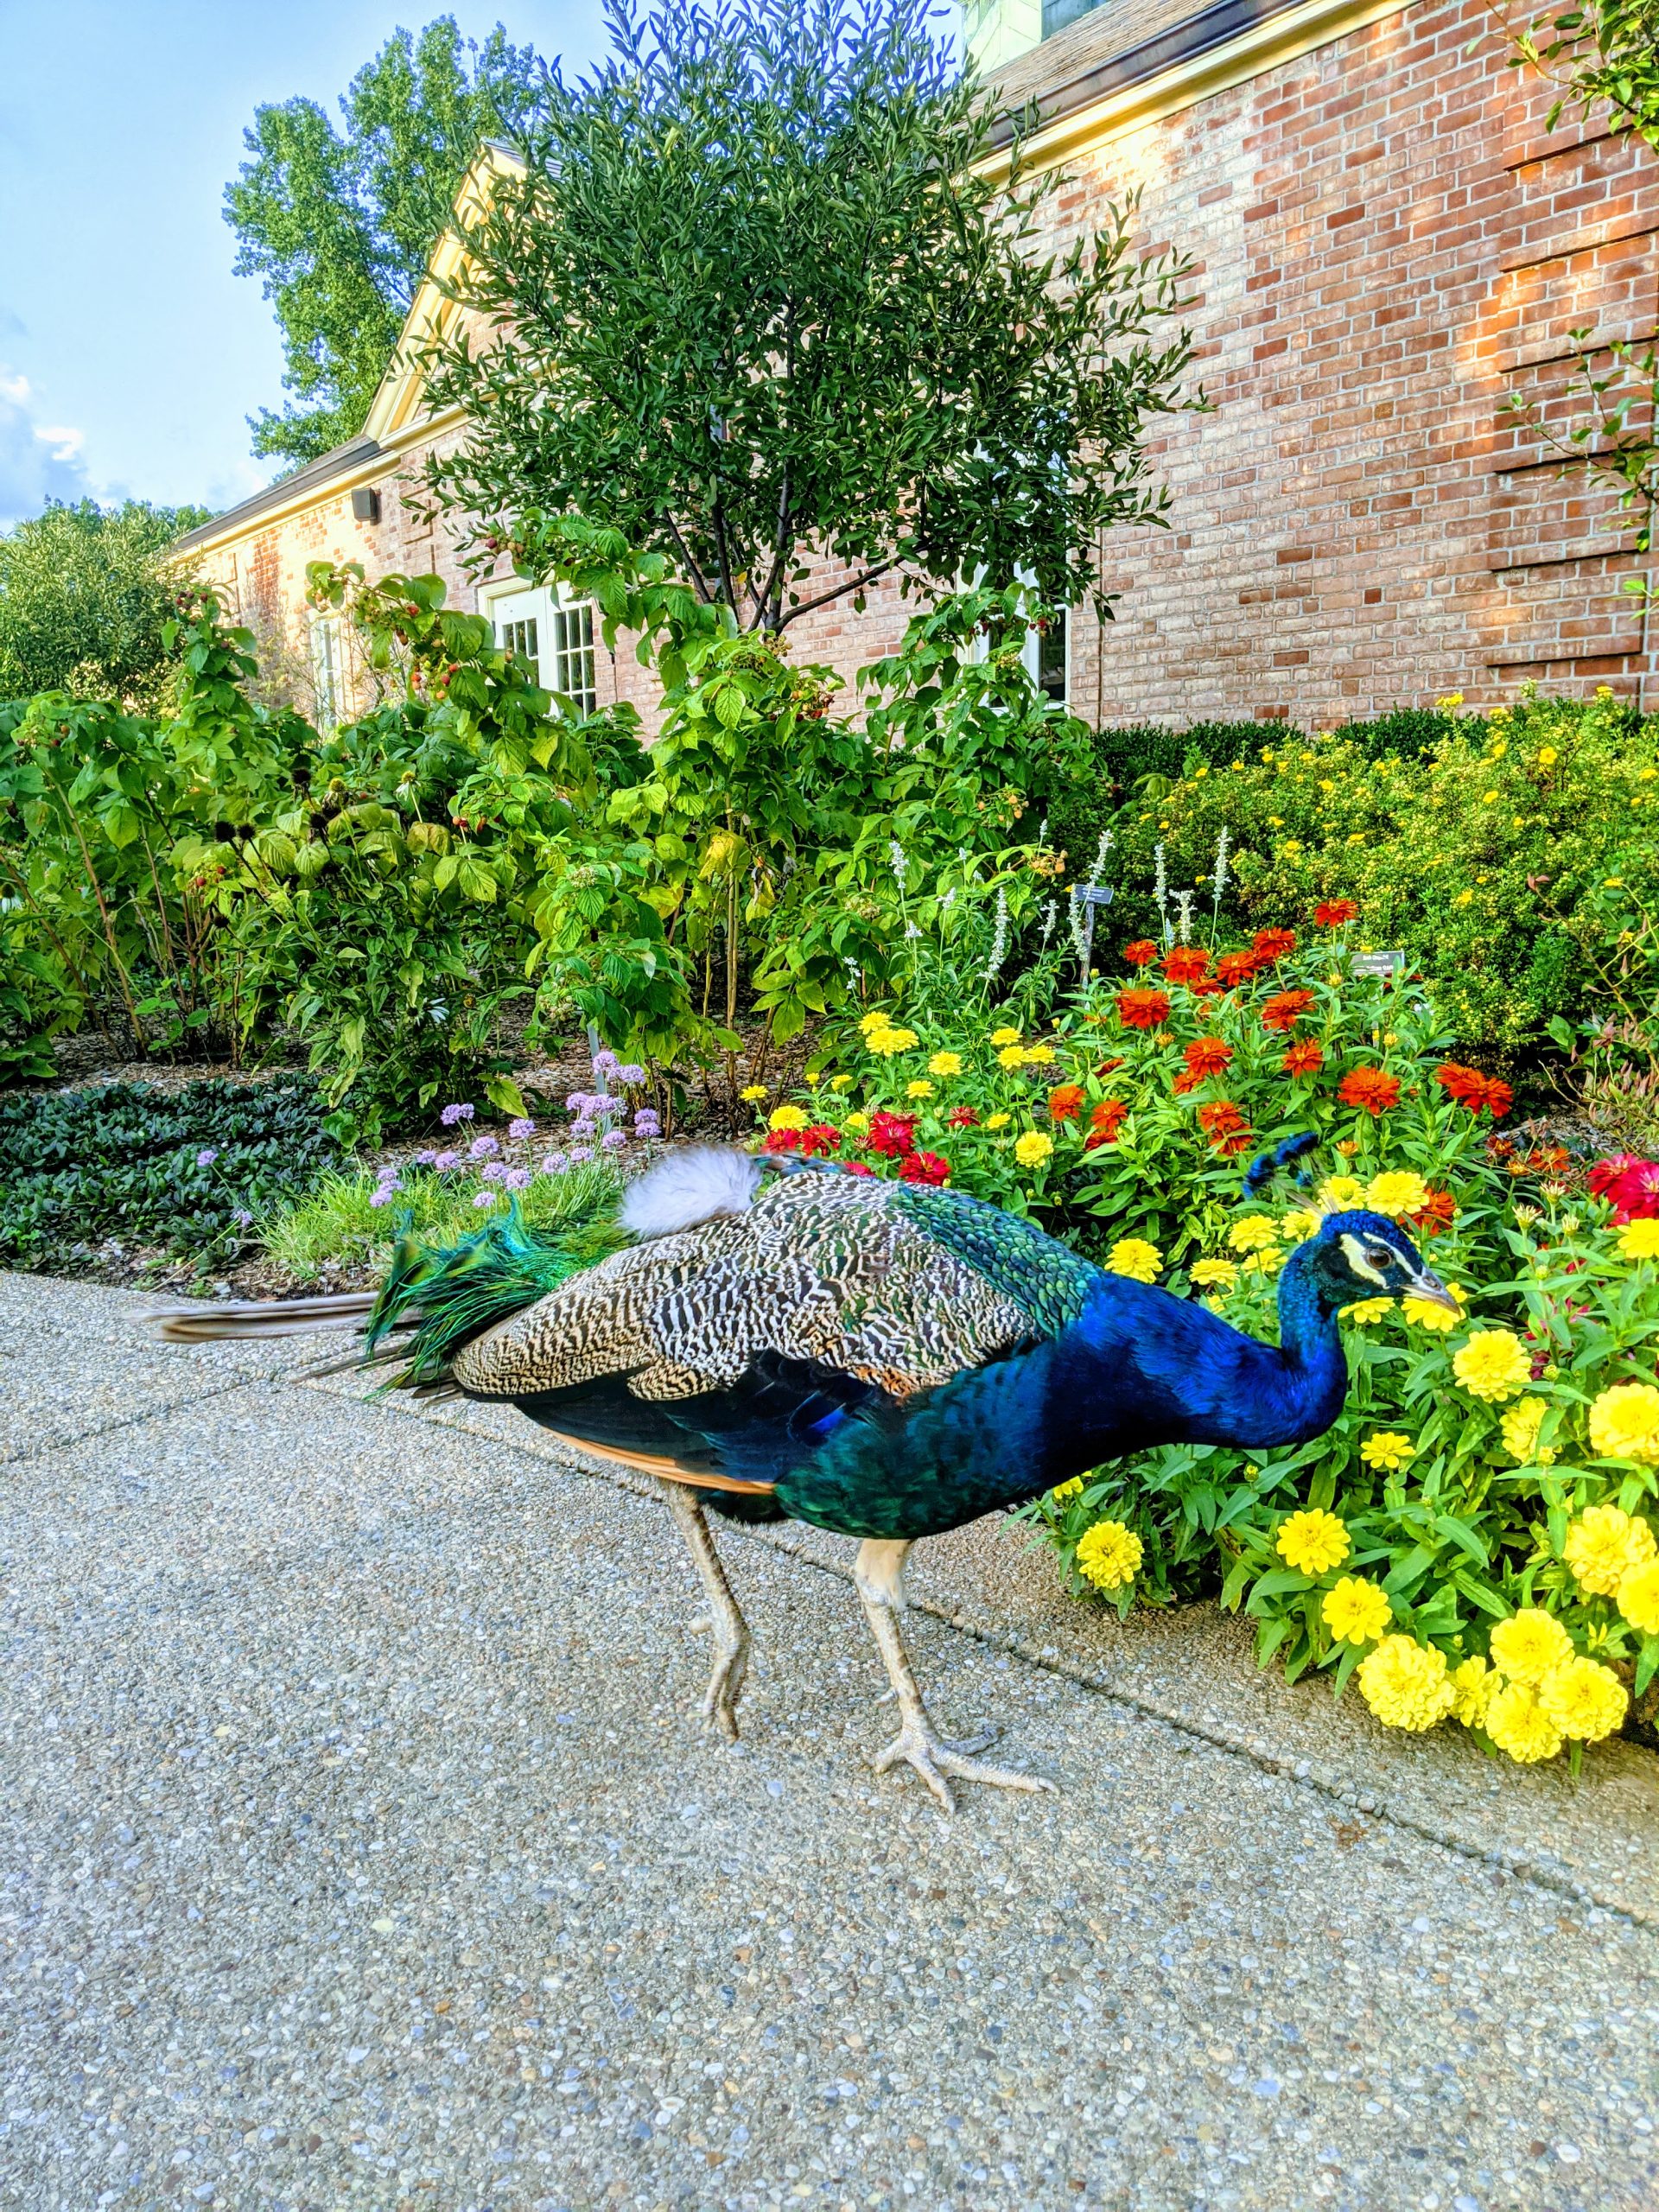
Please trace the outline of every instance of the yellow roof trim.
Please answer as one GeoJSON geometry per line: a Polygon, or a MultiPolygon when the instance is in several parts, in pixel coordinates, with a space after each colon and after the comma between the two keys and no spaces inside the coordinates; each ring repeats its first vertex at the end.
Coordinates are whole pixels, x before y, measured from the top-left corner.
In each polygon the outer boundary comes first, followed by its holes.
{"type": "MultiPolygon", "coordinates": [[[[1039,168],[1096,151],[1124,135],[1185,109],[1404,9],[1410,0],[1300,0],[1300,4],[1281,11],[1217,47],[1136,82],[1110,91],[1044,125],[1022,143],[1027,167],[1039,168]]],[[[989,168],[993,175],[1007,169],[1007,154],[1001,154],[989,168]]]]}

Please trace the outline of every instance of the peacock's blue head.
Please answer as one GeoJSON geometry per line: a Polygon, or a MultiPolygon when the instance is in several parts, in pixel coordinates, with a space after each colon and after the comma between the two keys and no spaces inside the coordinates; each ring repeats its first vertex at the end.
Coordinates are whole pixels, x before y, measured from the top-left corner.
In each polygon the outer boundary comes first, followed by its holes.
{"type": "Polygon", "coordinates": [[[1308,1269],[1318,1289],[1321,1306],[1329,1313],[1369,1299],[1413,1297],[1460,1313],[1456,1302],[1437,1275],[1426,1265],[1409,1237],[1390,1218],[1373,1211],[1357,1210],[1329,1215],[1306,1248],[1308,1269]]]}

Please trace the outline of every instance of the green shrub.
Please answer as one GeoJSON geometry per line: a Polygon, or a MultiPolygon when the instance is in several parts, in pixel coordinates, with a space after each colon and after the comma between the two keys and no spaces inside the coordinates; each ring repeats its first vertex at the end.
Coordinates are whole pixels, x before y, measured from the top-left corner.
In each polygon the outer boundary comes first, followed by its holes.
{"type": "Polygon", "coordinates": [[[111,1237],[194,1255],[204,1264],[247,1241],[255,1216],[306,1192],[339,1155],[321,1122],[321,1103],[310,1083],[280,1078],[255,1085],[214,1079],[169,1095],[145,1084],[117,1084],[0,1098],[0,1261],[27,1266],[111,1237]]]}

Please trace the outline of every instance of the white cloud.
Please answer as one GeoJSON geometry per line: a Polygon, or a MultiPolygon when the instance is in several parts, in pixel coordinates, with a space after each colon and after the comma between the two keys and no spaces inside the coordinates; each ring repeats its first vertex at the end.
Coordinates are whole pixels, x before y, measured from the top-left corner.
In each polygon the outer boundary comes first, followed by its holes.
{"type": "Polygon", "coordinates": [[[35,421],[36,397],[27,378],[0,365],[0,529],[41,512],[48,498],[73,501],[88,495],[92,489],[80,454],[85,434],[73,427],[35,421]]]}

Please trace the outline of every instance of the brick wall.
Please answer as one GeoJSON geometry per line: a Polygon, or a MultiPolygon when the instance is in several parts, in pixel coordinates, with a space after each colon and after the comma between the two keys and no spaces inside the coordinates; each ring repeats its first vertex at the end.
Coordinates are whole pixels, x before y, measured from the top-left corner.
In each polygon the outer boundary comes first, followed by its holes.
{"type": "MultiPolygon", "coordinates": [[[[1148,448],[1173,495],[1168,529],[1114,532],[1106,547],[1117,619],[1103,628],[1080,612],[1071,627],[1071,700],[1091,721],[1287,716],[1313,727],[1452,691],[1495,702],[1528,677],[1574,694],[1605,682],[1659,707],[1659,682],[1621,579],[1637,570],[1630,519],[1503,410],[1516,390],[1561,419],[1568,331],[1586,324],[1605,340],[1651,330],[1659,305],[1659,170],[1646,151],[1583,127],[1543,131],[1550,94],[1508,70],[1486,0],[1411,7],[1077,159],[1054,207],[1054,245],[1097,224],[1106,200],[1139,188],[1145,244],[1177,243],[1197,258],[1192,324],[1211,411],[1155,423],[1148,448]]],[[[345,494],[238,552],[243,605],[296,614],[308,558],[359,557],[373,575],[395,568],[445,575],[455,605],[476,605],[451,529],[425,524],[389,475],[379,525],[355,524],[345,494]]],[[[861,616],[844,600],[791,626],[794,653],[851,674],[895,645],[908,611],[894,584],[880,585],[861,616]]],[[[632,698],[650,723],[650,684],[626,641],[600,661],[601,698],[632,698]]],[[[1060,58],[1103,36],[1104,10],[1052,43],[1060,58]]],[[[1046,48],[1011,71],[1029,91],[1046,48]]]]}

